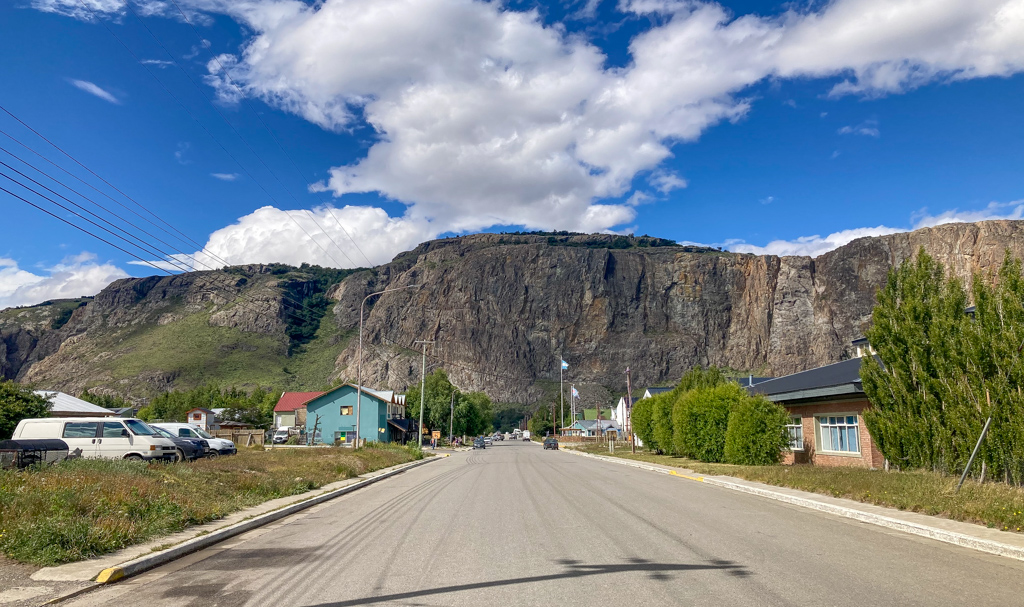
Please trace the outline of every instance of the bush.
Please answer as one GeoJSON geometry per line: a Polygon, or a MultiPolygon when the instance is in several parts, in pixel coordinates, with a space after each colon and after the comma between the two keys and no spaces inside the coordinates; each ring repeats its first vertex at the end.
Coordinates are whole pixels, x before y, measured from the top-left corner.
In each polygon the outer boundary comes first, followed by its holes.
{"type": "Polygon", "coordinates": [[[715,386],[699,388],[688,392],[679,399],[672,410],[673,444],[675,453],[710,463],[724,462],[725,443],[730,414],[733,408],[747,397],[745,390],[735,383],[729,382],[715,386]]]}
{"type": "Polygon", "coordinates": [[[762,397],[744,397],[733,409],[729,416],[725,442],[724,456],[727,463],[743,465],[773,465],[780,461],[783,450],[788,447],[789,440],[786,428],[789,416],[785,408],[762,397]]]}
{"type": "Polygon", "coordinates": [[[654,439],[652,447],[658,452],[674,454],[672,410],[677,396],[674,390],[651,397],[653,437],[654,439]]]}
{"type": "Polygon", "coordinates": [[[630,419],[633,431],[645,447],[652,449],[654,448],[653,428],[653,407],[652,398],[638,400],[633,406],[630,419]]]}

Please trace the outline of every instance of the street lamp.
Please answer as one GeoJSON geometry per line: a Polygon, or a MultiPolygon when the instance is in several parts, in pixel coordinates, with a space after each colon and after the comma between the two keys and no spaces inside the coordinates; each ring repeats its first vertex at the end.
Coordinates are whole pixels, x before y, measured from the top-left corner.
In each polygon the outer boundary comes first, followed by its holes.
{"type": "Polygon", "coordinates": [[[357,357],[357,393],[356,416],[356,439],[354,445],[355,449],[359,447],[361,412],[361,402],[362,386],[361,375],[363,320],[363,314],[364,306],[367,300],[372,297],[399,290],[419,287],[422,285],[409,285],[405,286],[387,289],[367,295],[362,301],[360,308],[360,315],[359,338],[357,357]]]}

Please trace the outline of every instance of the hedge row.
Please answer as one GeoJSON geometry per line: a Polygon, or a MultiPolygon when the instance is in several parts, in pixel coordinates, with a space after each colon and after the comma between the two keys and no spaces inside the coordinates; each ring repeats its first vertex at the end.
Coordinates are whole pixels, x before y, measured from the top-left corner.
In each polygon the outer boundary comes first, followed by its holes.
{"type": "Polygon", "coordinates": [[[736,383],[728,380],[716,369],[695,369],[687,373],[673,390],[637,402],[633,409],[632,418],[634,430],[647,447],[659,452],[715,463],[723,462],[746,465],[768,465],[777,463],[789,443],[786,427],[789,416],[783,407],[760,396],[751,396],[736,383]]]}

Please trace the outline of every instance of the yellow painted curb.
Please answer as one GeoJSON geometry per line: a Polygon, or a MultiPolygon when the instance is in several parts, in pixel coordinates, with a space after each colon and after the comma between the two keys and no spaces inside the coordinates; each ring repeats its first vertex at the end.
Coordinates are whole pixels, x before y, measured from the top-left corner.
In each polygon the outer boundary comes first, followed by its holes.
{"type": "Polygon", "coordinates": [[[96,579],[96,582],[102,584],[115,582],[125,577],[124,571],[119,567],[114,567],[103,570],[96,579]]]}
{"type": "Polygon", "coordinates": [[[669,474],[671,475],[680,477],[699,482],[703,482],[705,480],[701,477],[696,477],[680,474],[674,471],[670,471],[669,474]]]}

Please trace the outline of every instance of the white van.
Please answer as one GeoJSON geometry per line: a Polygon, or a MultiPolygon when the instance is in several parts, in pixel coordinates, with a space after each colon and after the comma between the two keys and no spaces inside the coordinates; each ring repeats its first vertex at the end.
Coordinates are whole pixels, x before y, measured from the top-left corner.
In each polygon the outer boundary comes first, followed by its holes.
{"type": "Polygon", "coordinates": [[[231,440],[216,438],[201,428],[185,423],[155,423],[152,425],[165,429],[182,438],[199,438],[207,440],[209,447],[207,457],[215,457],[218,455],[231,455],[235,454],[237,450],[235,445],[231,440]]]}
{"type": "Polygon", "coordinates": [[[24,419],[19,422],[13,434],[13,439],[61,439],[68,445],[69,453],[80,457],[139,460],[176,460],[176,448],[173,442],[159,435],[142,420],[104,417],[91,418],[62,418],[24,419]]]}

